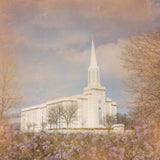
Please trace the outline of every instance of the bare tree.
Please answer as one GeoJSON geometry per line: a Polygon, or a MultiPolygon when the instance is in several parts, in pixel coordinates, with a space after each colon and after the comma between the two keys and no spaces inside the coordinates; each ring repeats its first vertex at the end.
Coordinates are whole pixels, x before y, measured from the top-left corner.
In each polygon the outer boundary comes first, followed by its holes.
{"type": "Polygon", "coordinates": [[[2,121],[4,115],[8,109],[15,107],[17,107],[19,103],[21,98],[20,97],[18,93],[17,83],[16,79],[16,75],[18,67],[14,61],[10,54],[0,53],[0,121],[2,121]]]}
{"type": "Polygon", "coordinates": [[[82,119],[81,122],[82,128],[84,128],[84,126],[87,121],[86,119],[82,119]]]}
{"type": "Polygon", "coordinates": [[[116,119],[115,116],[110,115],[106,114],[103,118],[103,124],[105,127],[110,129],[112,125],[116,123],[116,119]]]}
{"type": "Polygon", "coordinates": [[[60,105],[56,106],[49,108],[48,113],[48,122],[50,125],[50,129],[52,124],[56,126],[56,129],[59,123],[59,129],[61,127],[62,119],[62,118],[64,114],[64,107],[60,105]]]}
{"type": "Polygon", "coordinates": [[[74,104],[69,105],[65,107],[64,114],[63,116],[66,124],[68,129],[69,125],[71,125],[71,123],[77,120],[77,112],[78,108],[77,104],[74,103],[74,104]]]}
{"type": "MultiPolygon", "coordinates": [[[[41,122],[41,130],[44,131],[45,127],[46,129],[47,123],[46,122],[41,122]]],[[[32,126],[33,126],[33,125],[32,124],[32,126]]]]}
{"type": "Polygon", "coordinates": [[[35,123],[32,124],[33,133],[35,131],[35,127],[38,125],[35,123]]]}
{"type": "Polygon", "coordinates": [[[133,128],[135,125],[135,120],[133,119],[132,118],[130,115],[126,114],[117,113],[117,123],[121,123],[125,125],[126,128],[133,128]]]}
{"type": "Polygon", "coordinates": [[[52,124],[53,124],[52,119],[48,118],[48,123],[50,127],[51,130],[52,124]]]}
{"type": "Polygon", "coordinates": [[[130,73],[130,77],[128,79],[125,83],[131,93],[132,97],[132,105],[131,109],[132,115],[134,119],[138,120],[138,124],[140,122],[146,123],[155,122],[155,124],[160,125],[159,121],[160,119],[160,64],[160,38],[159,33],[149,33],[151,34],[147,34],[136,37],[130,39],[129,43],[126,46],[122,54],[122,58],[124,62],[124,68],[130,73]]]}
{"type": "Polygon", "coordinates": [[[32,127],[32,123],[28,123],[26,124],[27,128],[27,131],[30,132],[32,127]]]}

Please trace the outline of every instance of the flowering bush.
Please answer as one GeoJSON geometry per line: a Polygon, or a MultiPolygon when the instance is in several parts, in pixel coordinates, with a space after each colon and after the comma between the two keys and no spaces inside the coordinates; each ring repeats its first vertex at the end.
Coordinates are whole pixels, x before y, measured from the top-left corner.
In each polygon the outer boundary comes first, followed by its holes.
{"type": "Polygon", "coordinates": [[[23,133],[17,130],[13,131],[12,132],[6,129],[5,133],[0,137],[0,159],[7,160],[82,160],[80,159],[87,160],[158,160],[160,155],[159,154],[154,147],[154,146],[150,141],[152,133],[148,130],[146,125],[135,128],[135,133],[126,135],[110,134],[103,135],[90,133],[65,134],[55,133],[49,134],[44,132],[36,133],[23,133]]]}

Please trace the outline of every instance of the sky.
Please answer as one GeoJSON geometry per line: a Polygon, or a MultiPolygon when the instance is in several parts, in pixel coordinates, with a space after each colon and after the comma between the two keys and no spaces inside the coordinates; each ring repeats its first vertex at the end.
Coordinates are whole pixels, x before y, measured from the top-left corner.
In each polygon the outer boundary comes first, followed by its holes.
{"type": "Polygon", "coordinates": [[[117,102],[118,112],[125,113],[127,112],[128,103],[127,102],[130,97],[125,88],[123,81],[128,77],[127,73],[122,66],[121,53],[123,50],[128,38],[149,32],[153,32],[160,29],[160,0],[0,0],[0,52],[7,52],[12,54],[14,59],[19,67],[18,75],[17,75],[20,92],[22,96],[20,107],[21,108],[46,102],[56,98],[70,96],[83,93],[83,88],[87,86],[87,77],[90,58],[92,34],[94,37],[94,41],[96,50],[97,62],[100,68],[101,84],[106,87],[106,96],[117,102]]]}

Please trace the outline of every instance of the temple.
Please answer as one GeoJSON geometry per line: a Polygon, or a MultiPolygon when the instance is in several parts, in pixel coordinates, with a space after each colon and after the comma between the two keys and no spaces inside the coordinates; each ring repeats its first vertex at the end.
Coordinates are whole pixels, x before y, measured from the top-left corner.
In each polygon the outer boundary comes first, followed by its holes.
{"type": "MultiPolygon", "coordinates": [[[[42,124],[44,123],[46,124],[45,129],[46,130],[50,128],[49,124],[48,123],[48,112],[51,107],[62,106],[66,107],[68,106],[75,105],[75,103],[78,107],[76,120],[71,123],[70,126],[72,128],[102,128],[104,127],[103,122],[103,118],[106,114],[112,116],[116,118],[117,112],[117,107],[116,102],[113,102],[110,98],[106,97],[106,92],[105,87],[101,86],[100,79],[100,70],[97,64],[95,49],[94,45],[94,41],[92,38],[90,65],[88,69],[88,86],[83,90],[83,94],[69,97],[65,97],[46,102],[46,103],[38,105],[25,108],[21,110],[21,130],[24,131],[40,131],[42,128],[42,124]]],[[[59,120],[59,128],[66,128],[68,124],[65,124],[61,119],[61,123],[59,120]]],[[[53,129],[57,126],[53,125],[52,127],[53,129]]]]}

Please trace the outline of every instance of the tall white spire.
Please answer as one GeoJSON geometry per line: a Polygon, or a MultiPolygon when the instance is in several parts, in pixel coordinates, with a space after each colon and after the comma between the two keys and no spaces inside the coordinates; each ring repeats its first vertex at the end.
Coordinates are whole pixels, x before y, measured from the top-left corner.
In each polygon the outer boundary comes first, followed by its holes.
{"type": "Polygon", "coordinates": [[[91,54],[90,67],[98,67],[97,64],[95,52],[94,41],[92,36],[92,41],[91,54]]]}
{"type": "Polygon", "coordinates": [[[95,50],[93,38],[92,36],[92,41],[91,54],[90,65],[88,69],[88,87],[92,88],[96,87],[100,87],[101,86],[100,83],[100,78],[99,67],[97,65],[95,50]]]}

